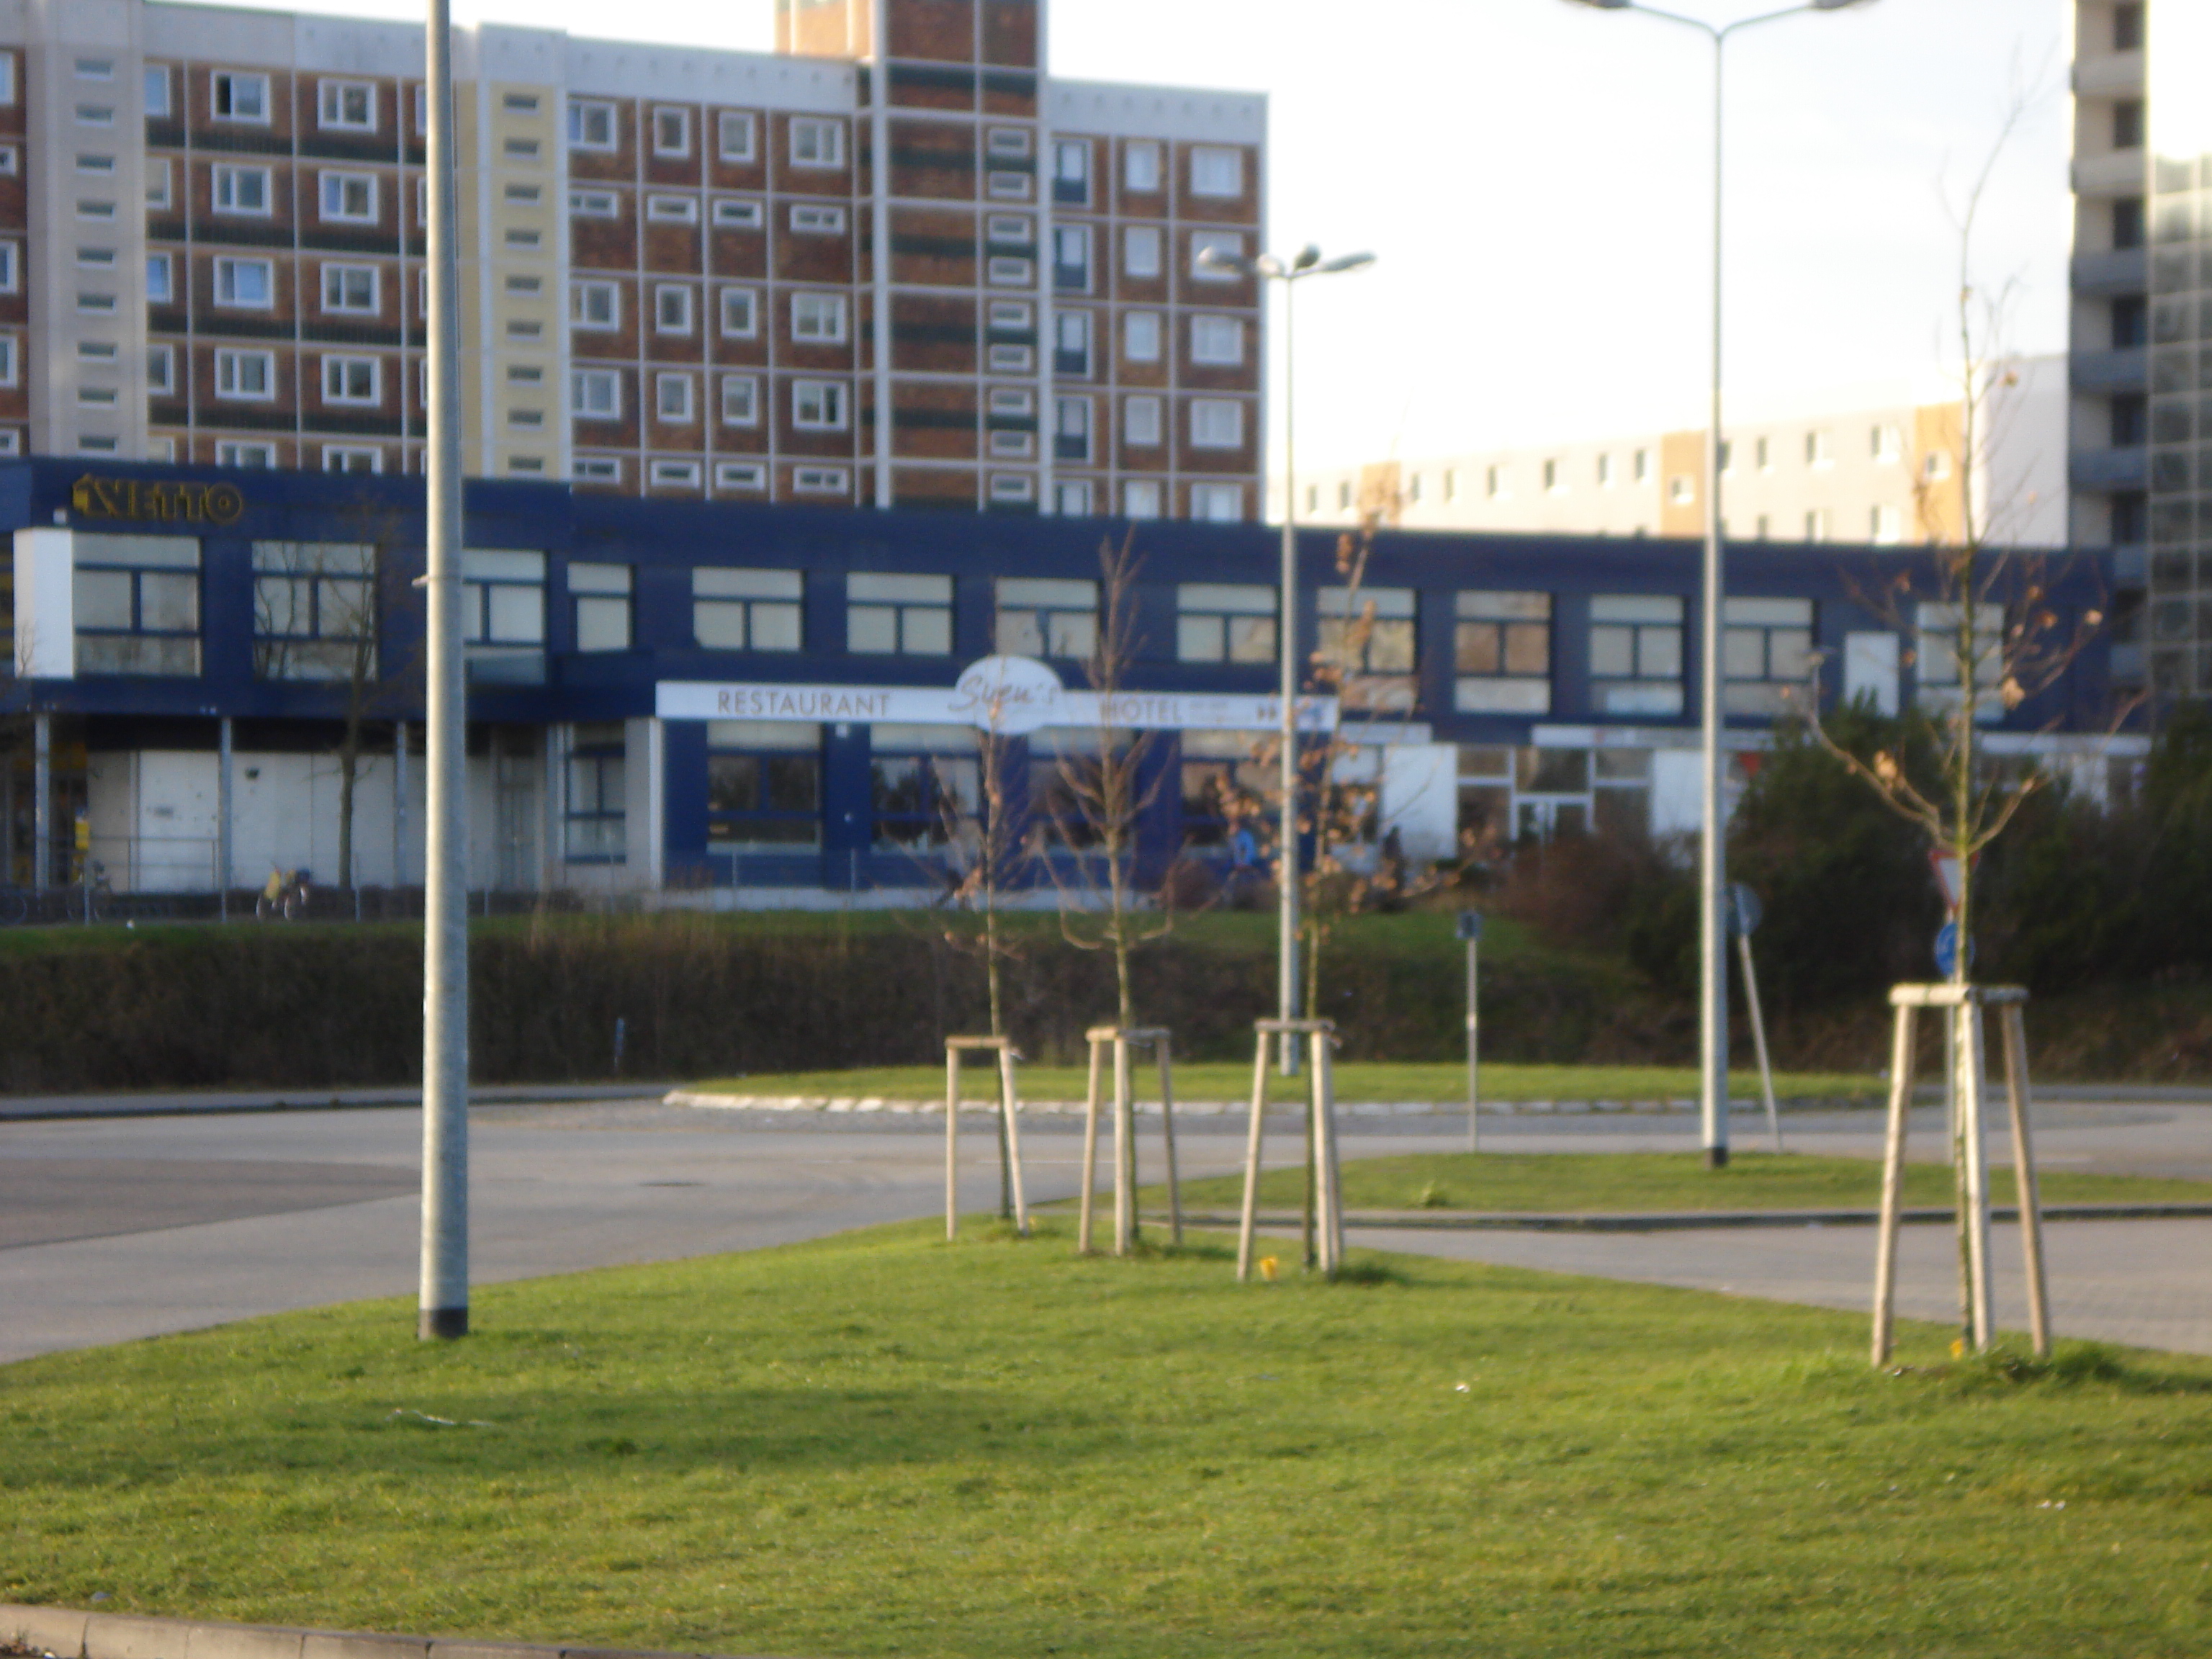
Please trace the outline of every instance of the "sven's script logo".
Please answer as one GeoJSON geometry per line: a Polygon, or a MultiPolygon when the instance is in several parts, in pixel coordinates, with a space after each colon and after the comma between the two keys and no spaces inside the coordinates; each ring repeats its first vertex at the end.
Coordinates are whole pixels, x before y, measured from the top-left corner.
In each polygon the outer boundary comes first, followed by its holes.
{"type": "Polygon", "coordinates": [[[243,515],[246,503],[238,487],[228,483],[202,484],[181,482],[153,482],[103,477],[87,473],[75,481],[70,501],[74,512],[87,518],[179,522],[204,522],[223,526],[234,524],[243,515]]]}
{"type": "Polygon", "coordinates": [[[1051,667],[1030,657],[996,655],[979,659],[960,675],[952,700],[957,717],[971,720],[978,727],[1003,735],[1024,733],[1060,722],[1066,691],[1051,667]]]}

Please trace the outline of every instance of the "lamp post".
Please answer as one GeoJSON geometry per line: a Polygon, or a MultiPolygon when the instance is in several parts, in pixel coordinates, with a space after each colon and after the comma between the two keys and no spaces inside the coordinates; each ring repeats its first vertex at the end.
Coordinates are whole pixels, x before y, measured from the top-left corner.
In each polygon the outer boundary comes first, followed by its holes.
{"type": "Polygon", "coordinates": [[[1632,0],[1575,0],[1575,3],[1609,11],[1632,11],[1698,30],[1711,40],[1713,51],[1712,245],[1709,406],[1700,639],[1700,700],[1702,740],[1699,902],[1701,1139],[1707,1167],[1723,1168],[1729,1158],[1724,840],[1723,800],[1722,617],[1724,592],[1722,526],[1723,70],[1726,42],[1744,29],[1802,14],[1843,10],[1868,0],[1814,0],[1718,26],[1632,0]]]}
{"type": "MultiPolygon", "coordinates": [[[[1287,1022],[1297,1018],[1298,945],[1297,848],[1298,845],[1297,568],[1294,369],[1294,299],[1297,284],[1306,278],[1361,269],[1374,263],[1375,255],[1364,252],[1324,260],[1319,248],[1310,244],[1287,261],[1272,254],[1247,257],[1208,246],[1196,259],[1200,269],[1281,283],[1284,302],[1285,494],[1280,544],[1279,638],[1280,720],[1279,859],[1279,1019],[1287,1022]]],[[[1279,1037],[1279,1069],[1286,1077],[1297,1070],[1297,1037],[1286,1031],[1279,1037]]]]}

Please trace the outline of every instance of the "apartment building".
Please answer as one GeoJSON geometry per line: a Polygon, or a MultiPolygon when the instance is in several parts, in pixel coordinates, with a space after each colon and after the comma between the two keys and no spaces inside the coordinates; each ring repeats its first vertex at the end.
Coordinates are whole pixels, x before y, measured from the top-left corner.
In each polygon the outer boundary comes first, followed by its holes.
{"type": "MultiPolygon", "coordinates": [[[[647,46],[489,25],[457,31],[455,50],[465,465],[471,473],[665,498],[1244,520],[1259,510],[1261,314],[1255,284],[1198,267],[1206,246],[1252,252],[1261,234],[1266,104],[1259,95],[1053,81],[1043,75],[1044,0],[779,0],[776,52],[743,53],[647,46]]],[[[368,474],[419,471],[424,431],[425,105],[418,27],[126,0],[20,0],[0,9],[0,452],[368,474]]]]}
{"type": "MultiPolygon", "coordinates": [[[[2066,539],[2066,385],[2064,363],[2053,358],[2009,361],[1986,374],[1974,468],[1961,466],[1962,399],[1931,388],[1873,387],[1747,410],[1729,422],[1722,455],[1723,527],[1733,540],[1893,545],[1958,540],[1970,505],[1984,535],[2011,545],[2063,545],[2066,539]]],[[[1370,515],[1401,528],[1690,538],[1705,533],[1707,433],[1680,430],[1362,464],[1300,475],[1297,507],[1300,523],[1351,526],[1370,515]]],[[[1271,511],[1281,512],[1280,479],[1271,487],[1271,511]]]]}

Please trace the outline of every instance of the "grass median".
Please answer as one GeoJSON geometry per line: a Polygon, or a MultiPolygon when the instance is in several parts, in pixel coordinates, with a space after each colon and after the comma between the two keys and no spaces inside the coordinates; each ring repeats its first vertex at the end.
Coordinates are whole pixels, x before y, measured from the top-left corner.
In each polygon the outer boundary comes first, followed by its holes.
{"type": "MultiPolygon", "coordinates": [[[[1737,1152],[1723,1170],[1707,1170],[1698,1152],[1542,1154],[1448,1152],[1345,1158],[1340,1169],[1347,1209],[1569,1212],[1795,1210],[1877,1207],[1880,1201],[1881,1165],[1869,1158],[1737,1152]]],[[[2072,1171],[2043,1171],[2038,1186],[2044,1203],[2212,1202],[2212,1182],[2072,1171]]],[[[1905,1171],[1905,1202],[1914,1206],[1948,1206],[1954,1200],[1952,1174],[1944,1164],[1912,1164],[1905,1171]]],[[[1237,1175],[1185,1182],[1182,1200],[1188,1208],[1233,1208],[1242,1203],[1243,1177],[1237,1175]]],[[[1303,1169],[1267,1170],[1261,1180],[1261,1202],[1272,1207],[1295,1206],[1304,1200],[1303,1169]]],[[[1996,1166],[1990,1170],[1993,1203],[2002,1206],[2017,1202],[2012,1170],[1996,1166]]],[[[1145,1189],[1146,1205],[1165,1204],[1164,1187],[1145,1189]]],[[[1139,1155],[1152,1157],[1155,1142],[1145,1141],[1139,1155]]],[[[1278,1136],[1273,1147],[1279,1155],[1286,1142],[1278,1136]]]]}
{"type": "Polygon", "coordinates": [[[1237,1287],[1219,1246],[1124,1261],[1075,1259],[1063,1231],[1016,1243],[977,1224],[958,1246],[901,1225],[782,1249],[481,1289],[466,1341],[416,1343],[411,1307],[390,1302],[324,1310],[0,1368],[0,1599],[262,1621],[721,1651],[826,1656],[1492,1656],[2194,1655],[2212,1646],[2212,1361],[2066,1346],[2054,1362],[1951,1363],[1934,1328],[1907,1327],[1896,1373],[1864,1366],[1863,1318],[1743,1299],[1355,1250],[1350,1281],[1237,1287]]]}
{"type": "MultiPolygon", "coordinates": [[[[1699,1074],[1688,1067],[1499,1064],[1481,1068],[1481,1095],[1489,1101],[1618,1101],[1694,1100],[1699,1074]]],[[[756,1097],[858,1098],[943,1102],[945,1078],[942,1066],[904,1066],[712,1079],[685,1086],[698,1092],[756,1097]]],[[[1425,1063],[1348,1062],[1334,1068],[1339,1102],[1419,1102],[1464,1104],[1467,1088],[1464,1062],[1425,1063]]],[[[1176,1097],[1186,1100],[1249,1100],[1253,1067],[1247,1062],[1177,1061],[1173,1073],[1176,1097]]],[[[1874,1076],[1845,1073],[1788,1073],[1776,1075],[1777,1095],[1787,1097],[1879,1099],[1883,1085],[1874,1076]]],[[[1025,1100],[1082,1100],[1087,1091],[1087,1070],[1079,1066],[1024,1066],[1017,1086],[1025,1100]]],[[[963,1099],[996,1099],[996,1077],[987,1058],[975,1057],[963,1067],[963,1099]]],[[[1270,1099],[1293,1103],[1305,1098],[1306,1079],[1278,1076],[1270,1069],[1270,1099]]],[[[1139,1051],[1132,1057],[1138,1097],[1157,1099],[1157,1069],[1146,1070],[1148,1056],[1139,1051]]]]}

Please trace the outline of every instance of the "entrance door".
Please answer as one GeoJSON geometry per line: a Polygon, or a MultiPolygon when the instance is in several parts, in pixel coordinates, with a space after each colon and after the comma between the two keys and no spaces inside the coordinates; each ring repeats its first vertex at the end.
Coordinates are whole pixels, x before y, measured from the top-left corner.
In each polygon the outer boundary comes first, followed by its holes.
{"type": "Polygon", "coordinates": [[[495,884],[501,890],[534,890],[538,884],[540,871],[538,847],[539,818],[538,800],[540,763],[536,755],[495,753],[495,803],[497,864],[495,884]]]}

